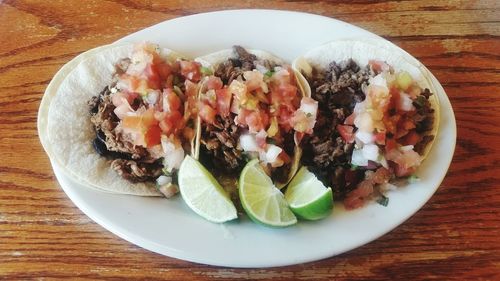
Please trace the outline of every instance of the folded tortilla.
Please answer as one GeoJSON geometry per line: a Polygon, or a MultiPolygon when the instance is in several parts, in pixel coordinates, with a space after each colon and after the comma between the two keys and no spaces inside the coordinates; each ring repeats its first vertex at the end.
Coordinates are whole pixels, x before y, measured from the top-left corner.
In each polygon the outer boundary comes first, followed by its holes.
{"type": "MultiPolygon", "coordinates": [[[[364,38],[357,40],[342,40],[334,41],[312,49],[302,56],[295,59],[292,65],[298,76],[298,81],[302,84],[304,91],[307,96],[311,97],[311,88],[304,76],[310,75],[313,67],[319,69],[326,69],[332,60],[338,63],[352,58],[361,68],[369,64],[369,60],[377,60],[384,61],[388,64],[393,67],[396,72],[405,71],[409,73],[422,89],[427,88],[434,94],[430,96],[429,101],[434,111],[433,129],[424,135],[437,136],[440,115],[439,110],[439,102],[436,93],[436,89],[430,77],[430,72],[426,69],[424,65],[400,48],[391,43],[381,40],[364,38]]],[[[424,159],[431,150],[434,140],[427,144],[422,155],[424,159]]]]}
{"type": "MultiPolygon", "coordinates": [[[[155,183],[151,182],[132,183],[118,175],[110,166],[109,160],[95,152],[92,142],[97,135],[90,120],[88,101],[102,91],[103,88],[111,84],[116,62],[125,57],[129,57],[134,47],[133,43],[124,45],[111,45],[97,48],[86,52],[79,56],[77,64],[73,63],[67,68],[63,68],[53,80],[47,89],[39,111],[39,132],[42,143],[51,160],[68,175],[85,185],[101,191],[114,193],[147,196],[163,196],[160,192],[156,190],[155,183]]],[[[170,49],[161,49],[160,54],[169,61],[174,61],[182,56],[170,49]]]]}
{"type": "MultiPolygon", "coordinates": [[[[236,55],[233,49],[226,49],[194,59],[206,67],[210,68],[214,72],[218,65],[231,58],[236,58],[236,55]]],[[[286,180],[283,182],[275,182],[275,184],[278,188],[282,188],[286,186],[294,176],[298,169],[302,152],[299,146],[295,145],[289,169],[286,180]]],[[[279,65],[283,65],[287,64],[284,60],[268,52],[260,50],[250,49],[244,49],[249,53],[255,55],[258,59],[271,61],[279,65]]],[[[196,141],[196,150],[199,154],[201,142],[201,131],[203,125],[199,117],[197,122],[198,126],[196,141]]],[[[219,176],[218,179],[223,185],[236,185],[236,179],[224,176],[219,176]]],[[[301,96],[304,96],[304,92],[302,87],[302,83],[297,82],[298,77],[295,74],[295,77],[299,91],[301,96]]],[[[201,97],[201,92],[202,86],[200,86],[200,99],[201,97]]],[[[195,157],[199,157],[198,153],[195,157]]]]}

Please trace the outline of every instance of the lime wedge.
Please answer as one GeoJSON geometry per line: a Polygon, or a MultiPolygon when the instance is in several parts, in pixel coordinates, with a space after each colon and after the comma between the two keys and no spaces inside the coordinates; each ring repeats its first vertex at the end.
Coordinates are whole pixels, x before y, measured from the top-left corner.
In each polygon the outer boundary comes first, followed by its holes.
{"type": "Polygon", "coordinates": [[[300,218],[308,220],[316,220],[321,219],[329,215],[333,207],[333,197],[331,187],[326,188],[307,168],[303,166],[294,177],[289,184],[285,193],[285,198],[290,206],[290,209],[300,218]]]}
{"type": "Polygon", "coordinates": [[[210,172],[197,161],[190,156],[186,156],[179,169],[178,178],[179,187],[182,197],[186,203],[195,213],[212,222],[219,223],[225,222],[237,218],[237,213],[236,208],[223,188],[216,180],[210,172]]]}
{"type": "Polygon", "coordinates": [[[270,178],[264,171],[260,165],[258,159],[254,159],[245,166],[239,178],[239,193],[241,202],[244,209],[250,218],[256,222],[267,226],[280,227],[285,227],[297,223],[297,219],[291,211],[283,195],[279,189],[275,187],[270,178]]]}

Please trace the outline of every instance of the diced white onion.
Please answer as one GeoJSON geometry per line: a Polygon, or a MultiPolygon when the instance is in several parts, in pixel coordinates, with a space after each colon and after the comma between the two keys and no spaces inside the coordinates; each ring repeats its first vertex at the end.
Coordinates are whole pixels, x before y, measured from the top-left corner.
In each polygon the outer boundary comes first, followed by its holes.
{"type": "Polygon", "coordinates": [[[158,100],[159,96],[159,91],[152,91],[150,92],[149,92],[146,98],[147,103],[152,106],[155,105],[158,100]]]}
{"type": "Polygon", "coordinates": [[[360,166],[367,166],[368,164],[368,159],[366,159],[363,155],[363,151],[360,149],[354,149],[353,152],[351,162],[353,165],[360,166]]]}
{"type": "Polygon", "coordinates": [[[384,183],[379,186],[380,190],[384,192],[385,191],[392,191],[397,189],[397,186],[390,183],[384,183]]]}
{"type": "Polygon", "coordinates": [[[178,186],[171,183],[169,183],[162,185],[158,186],[158,190],[167,198],[171,198],[172,197],[177,193],[179,192],[178,186]]]}
{"type": "Polygon", "coordinates": [[[382,87],[388,90],[387,85],[387,80],[383,77],[382,73],[379,74],[369,79],[369,85],[373,85],[377,86],[382,87]]]}
{"type": "Polygon", "coordinates": [[[269,69],[262,65],[257,63],[255,66],[256,66],[256,70],[262,73],[263,74],[267,73],[269,70],[269,69]]]}
{"type": "Polygon", "coordinates": [[[159,186],[168,184],[172,182],[172,177],[167,176],[163,175],[162,175],[158,177],[156,181],[159,186]]]}
{"type": "Polygon", "coordinates": [[[240,143],[241,147],[244,151],[251,152],[255,152],[259,151],[259,147],[256,141],[256,139],[254,135],[248,134],[242,134],[240,137],[240,143]]]}
{"type": "Polygon", "coordinates": [[[369,132],[373,131],[374,127],[373,120],[368,112],[363,112],[356,116],[356,117],[354,121],[355,126],[358,128],[360,129],[358,130],[369,132]]]}
{"type": "Polygon", "coordinates": [[[372,143],[373,139],[373,134],[371,133],[366,132],[359,130],[355,133],[355,137],[365,144],[367,144],[372,143]]]}
{"type": "Polygon", "coordinates": [[[264,162],[265,163],[272,163],[276,162],[277,158],[282,151],[283,150],[279,147],[275,145],[271,144],[270,143],[267,147],[267,151],[264,153],[260,153],[260,160],[264,162]]]}
{"type": "Polygon", "coordinates": [[[401,110],[406,111],[410,111],[415,109],[414,105],[413,107],[413,102],[408,94],[402,93],[400,95],[401,98],[400,99],[399,106],[401,110]]]}
{"type": "Polygon", "coordinates": [[[170,172],[174,169],[179,169],[182,162],[184,158],[184,151],[182,147],[183,146],[176,147],[175,144],[170,141],[166,136],[162,136],[161,142],[163,150],[165,154],[163,164],[165,168],[168,172],[170,172]]]}
{"type": "Polygon", "coordinates": [[[363,157],[367,159],[367,160],[376,161],[378,160],[379,153],[379,149],[377,145],[373,144],[366,144],[368,145],[364,145],[362,149],[362,153],[363,157]]]}
{"type": "Polygon", "coordinates": [[[308,113],[312,115],[314,117],[316,116],[318,108],[318,102],[310,98],[306,97],[305,97],[301,99],[301,101],[299,109],[303,111],[304,113],[308,114],[308,113]]]}
{"type": "Polygon", "coordinates": [[[413,150],[414,146],[412,145],[408,145],[400,147],[400,150],[403,151],[408,151],[413,150]]]}

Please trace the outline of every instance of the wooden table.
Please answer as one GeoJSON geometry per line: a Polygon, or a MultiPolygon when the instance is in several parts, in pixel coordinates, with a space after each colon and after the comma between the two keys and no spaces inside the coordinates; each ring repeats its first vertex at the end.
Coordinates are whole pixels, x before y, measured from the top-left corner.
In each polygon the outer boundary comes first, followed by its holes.
{"type": "Polygon", "coordinates": [[[339,1],[239,1],[216,0],[212,1],[0,1],[0,52],[0,280],[31,279],[121,279],[143,279],[207,280],[219,277],[229,280],[237,278],[285,280],[292,279],[359,279],[440,280],[449,279],[500,280],[500,183],[500,1],[494,1],[339,1]],[[89,219],[69,200],[56,181],[48,159],[39,142],[36,129],[37,111],[44,90],[56,71],[65,63],[81,52],[97,46],[110,43],[125,35],[162,21],[189,14],[231,8],[267,8],[303,11],[329,16],[352,23],[385,37],[402,47],[422,61],[437,77],[444,87],[454,107],[458,128],[457,145],[453,162],[446,178],[437,192],[421,210],[401,226],[374,242],[339,256],[312,263],[272,269],[230,269],[200,265],[154,254],[120,239],[89,219]]]}

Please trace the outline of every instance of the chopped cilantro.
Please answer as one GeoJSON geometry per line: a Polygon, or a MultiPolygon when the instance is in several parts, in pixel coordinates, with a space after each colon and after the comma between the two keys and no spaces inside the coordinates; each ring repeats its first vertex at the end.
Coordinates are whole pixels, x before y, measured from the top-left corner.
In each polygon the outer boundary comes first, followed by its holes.
{"type": "Polygon", "coordinates": [[[274,144],[275,145],[276,144],[276,140],[272,138],[266,138],[266,142],[269,144],[274,144]]]}
{"type": "Polygon", "coordinates": [[[162,171],[163,175],[168,176],[172,176],[173,174],[174,173],[170,172],[164,167],[163,169],[162,167],[162,171]]]}
{"type": "Polygon", "coordinates": [[[310,113],[306,113],[306,117],[310,118],[311,116],[312,118],[312,114],[310,113]]]}
{"type": "Polygon", "coordinates": [[[212,70],[210,68],[202,66],[201,68],[200,66],[200,71],[203,75],[208,76],[213,74],[212,70]]]}
{"type": "Polygon", "coordinates": [[[270,78],[274,73],[275,72],[270,70],[268,71],[264,74],[265,77],[270,78]]]}
{"type": "Polygon", "coordinates": [[[409,176],[407,180],[408,180],[409,183],[414,183],[419,181],[420,180],[418,176],[416,175],[413,175],[409,176]]]}
{"type": "Polygon", "coordinates": [[[387,206],[389,202],[389,198],[383,195],[381,195],[381,196],[376,202],[381,205],[385,207],[387,206]]]}
{"type": "Polygon", "coordinates": [[[358,166],[353,164],[351,164],[351,166],[350,170],[355,171],[353,170],[357,170],[358,166]]]}

